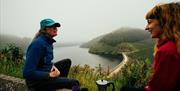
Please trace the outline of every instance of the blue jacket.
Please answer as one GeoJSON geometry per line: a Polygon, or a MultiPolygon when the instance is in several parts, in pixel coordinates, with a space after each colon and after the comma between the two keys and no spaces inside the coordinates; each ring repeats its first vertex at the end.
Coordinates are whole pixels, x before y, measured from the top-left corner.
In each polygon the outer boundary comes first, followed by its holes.
{"type": "Polygon", "coordinates": [[[39,80],[48,79],[50,70],[51,70],[52,66],[53,65],[51,61],[53,60],[53,45],[52,45],[55,41],[55,40],[50,38],[47,36],[43,34],[41,34],[37,39],[33,40],[31,44],[29,46],[26,54],[26,58],[24,67],[23,72],[23,77],[28,80],[39,80]]]}

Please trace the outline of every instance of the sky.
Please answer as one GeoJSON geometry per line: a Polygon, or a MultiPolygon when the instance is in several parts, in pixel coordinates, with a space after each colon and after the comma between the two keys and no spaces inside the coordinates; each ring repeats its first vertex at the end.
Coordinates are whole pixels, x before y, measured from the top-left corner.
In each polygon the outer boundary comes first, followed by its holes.
{"type": "Polygon", "coordinates": [[[40,26],[39,22],[43,19],[50,18],[58,22],[62,25],[58,30],[58,36],[55,38],[57,42],[84,42],[96,37],[113,31],[122,27],[126,27],[139,28],[144,29],[146,23],[145,16],[148,11],[156,5],[161,3],[165,3],[174,1],[176,2],[180,0],[0,0],[0,34],[6,34],[15,35],[21,37],[26,37],[33,38],[35,34],[39,30],[40,26]]]}

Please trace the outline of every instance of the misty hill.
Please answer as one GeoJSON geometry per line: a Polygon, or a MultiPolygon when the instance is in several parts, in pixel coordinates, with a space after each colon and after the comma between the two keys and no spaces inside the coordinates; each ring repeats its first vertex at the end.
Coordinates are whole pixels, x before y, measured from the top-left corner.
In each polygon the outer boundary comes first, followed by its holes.
{"type": "Polygon", "coordinates": [[[134,28],[123,27],[123,28],[118,29],[112,32],[105,35],[100,36],[89,41],[90,42],[85,43],[82,45],[81,46],[81,47],[85,47],[89,48],[97,43],[104,43],[108,45],[115,46],[120,43],[123,42],[134,42],[147,39],[148,38],[150,38],[148,33],[145,30],[134,28]]]}
{"type": "Polygon", "coordinates": [[[148,32],[142,29],[135,28],[123,27],[124,28],[120,28],[112,32],[99,37],[95,38],[92,40],[82,45],[81,47],[88,47],[90,53],[100,54],[104,54],[117,55],[121,54],[121,52],[128,52],[134,55],[130,55],[131,56],[133,57],[135,55],[139,56],[143,56],[140,54],[144,54],[145,58],[147,53],[147,57],[151,57],[148,55],[152,55],[153,43],[153,42],[148,33],[148,32]]]}
{"type": "Polygon", "coordinates": [[[98,37],[97,37],[85,43],[80,46],[82,48],[89,48],[99,42],[100,40],[101,39],[105,36],[103,35],[98,37]]]}
{"type": "Polygon", "coordinates": [[[0,49],[2,49],[8,45],[10,44],[14,44],[19,47],[21,48],[22,52],[25,52],[27,48],[27,47],[31,41],[31,39],[26,37],[23,38],[12,35],[2,34],[0,34],[0,49]]]}
{"type": "MultiPolygon", "coordinates": [[[[4,34],[0,34],[0,50],[4,48],[5,47],[7,47],[7,45],[12,44],[14,44],[22,49],[22,53],[23,51],[25,53],[28,46],[32,40],[31,38],[27,38],[27,37],[22,38],[17,36],[4,34]]],[[[55,49],[57,47],[74,46],[77,46],[83,43],[79,42],[73,42],[59,43],[58,42],[54,44],[55,49]]]]}

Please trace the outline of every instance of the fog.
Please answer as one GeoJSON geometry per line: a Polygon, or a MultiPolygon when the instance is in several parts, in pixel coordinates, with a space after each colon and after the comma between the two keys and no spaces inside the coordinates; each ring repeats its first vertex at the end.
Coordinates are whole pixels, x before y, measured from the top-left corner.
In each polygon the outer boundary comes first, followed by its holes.
{"type": "Polygon", "coordinates": [[[55,39],[59,42],[82,42],[90,40],[93,38],[112,31],[121,27],[132,27],[139,28],[143,29],[146,24],[145,15],[151,8],[160,3],[165,3],[173,1],[178,1],[176,0],[0,0],[0,34],[8,34],[15,35],[21,37],[26,37],[33,38],[35,34],[39,29],[39,23],[42,19],[47,18],[51,18],[58,22],[63,26],[58,29],[58,35],[55,39]]]}

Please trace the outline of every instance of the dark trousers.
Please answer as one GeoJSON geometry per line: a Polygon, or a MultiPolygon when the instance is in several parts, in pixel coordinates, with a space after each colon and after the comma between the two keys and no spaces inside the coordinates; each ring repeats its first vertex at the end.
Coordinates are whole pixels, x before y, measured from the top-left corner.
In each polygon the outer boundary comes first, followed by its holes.
{"type": "Polygon", "coordinates": [[[67,78],[70,68],[71,64],[71,60],[69,59],[65,59],[60,61],[59,61],[54,64],[56,67],[60,72],[60,76],[56,78],[51,78],[47,80],[40,81],[34,82],[37,84],[34,84],[34,85],[29,88],[31,88],[36,91],[53,91],[55,90],[64,88],[71,89],[73,88],[73,91],[75,91],[76,88],[77,90],[78,91],[79,87],[79,83],[78,80],[74,79],[71,79],[67,78]]]}
{"type": "Polygon", "coordinates": [[[137,88],[133,87],[123,86],[120,91],[148,91],[146,89],[142,88],[137,88]]]}

